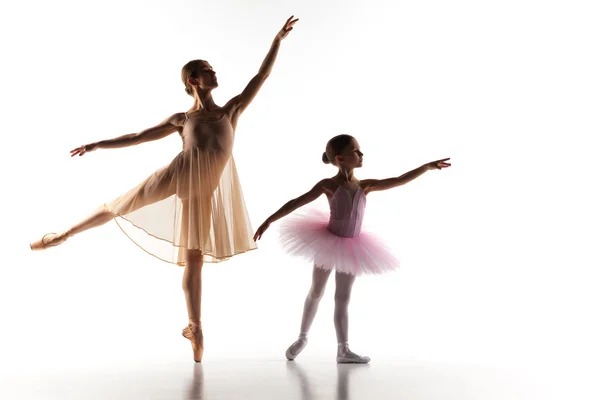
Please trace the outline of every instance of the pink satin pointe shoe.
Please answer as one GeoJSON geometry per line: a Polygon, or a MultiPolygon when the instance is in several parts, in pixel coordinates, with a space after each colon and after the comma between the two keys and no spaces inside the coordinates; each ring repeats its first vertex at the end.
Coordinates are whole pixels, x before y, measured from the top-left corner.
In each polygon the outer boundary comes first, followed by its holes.
{"type": "Polygon", "coordinates": [[[203,346],[203,334],[202,329],[189,324],[188,326],[183,329],[182,335],[191,342],[193,350],[193,357],[195,362],[201,362],[202,360],[204,347],[203,346]]]}
{"type": "Polygon", "coordinates": [[[44,235],[41,239],[34,242],[30,243],[31,250],[35,251],[44,250],[50,247],[54,247],[59,245],[66,241],[69,236],[67,233],[58,234],[56,233],[51,233],[44,235]]]}

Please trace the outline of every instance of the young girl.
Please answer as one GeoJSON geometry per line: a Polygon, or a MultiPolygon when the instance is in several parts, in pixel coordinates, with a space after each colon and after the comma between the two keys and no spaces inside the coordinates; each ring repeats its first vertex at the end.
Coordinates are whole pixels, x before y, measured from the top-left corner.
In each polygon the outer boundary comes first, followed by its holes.
{"type": "Polygon", "coordinates": [[[337,175],[320,181],[310,191],[288,202],[266,220],[258,229],[253,238],[258,241],[272,223],[325,194],[329,200],[330,212],[329,217],[317,211],[288,219],[281,225],[281,240],[285,250],[291,254],[301,256],[312,261],[314,265],[311,288],[305,301],[299,337],[286,351],[287,360],[294,360],[307,344],[307,336],[315,316],[328,279],[332,270],[336,270],[336,282],[334,323],[338,342],[337,363],[368,363],[371,358],[353,353],[348,346],[348,308],[352,287],[356,276],[362,274],[377,274],[395,269],[398,262],[374,236],[360,232],[366,203],[366,195],[371,192],[389,189],[408,183],[429,170],[449,167],[448,158],[428,163],[398,177],[380,180],[373,179],[359,180],[354,175],[354,169],[362,166],[363,154],[356,139],[348,135],[340,135],[329,140],[322,158],[324,163],[331,163],[339,169],[337,175]]]}
{"type": "Polygon", "coordinates": [[[99,208],[93,215],[61,233],[49,233],[30,245],[33,250],[42,250],[62,243],[69,238],[88,229],[100,226],[117,217],[129,222],[155,241],[138,245],[151,254],[165,261],[184,266],[183,285],[190,323],[183,329],[183,336],[191,341],[195,361],[201,361],[204,347],[201,320],[201,270],[204,262],[218,262],[256,248],[232,153],[235,131],[239,117],[252,101],[271,72],[282,40],[287,36],[297,21],[290,17],[276,36],[268,53],[257,74],[240,94],[234,97],[224,106],[215,105],[211,93],[218,85],[215,72],[208,62],[201,60],[190,61],[182,68],[182,79],[187,94],[194,98],[194,104],[188,112],[174,114],[158,125],[136,134],[126,135],[85,145],[71,151],[72,156],[81,156],[96,149],[111,149],[135,145],[163,138],[177,131],[183,140],[183,151],[167,166],[155,172],[140,184],[123,195],[99,208]],[[160,244],[170,244],[168,257],[159,255],[160,244]]]}

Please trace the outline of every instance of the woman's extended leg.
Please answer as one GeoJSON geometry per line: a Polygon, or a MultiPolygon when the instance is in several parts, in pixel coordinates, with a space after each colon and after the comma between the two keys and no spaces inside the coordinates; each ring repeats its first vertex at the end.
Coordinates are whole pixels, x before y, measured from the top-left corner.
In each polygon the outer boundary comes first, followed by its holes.
{"type": "Polygon", "coordinates": [[[98,227],[105,224],[115,218],[114,210],[116,209],[119,215],[124,215],[130,213],[143,207],[157,202],[175,194],[176,183],[172,178],[172,174],[169,167],[166,167],[153,174],[140,184],[123,195],[109,203],[100,207],[91,215],[62,233],[52,233],[45,235],[40,239],[30,244],[31,250],[42,250],[50,247],[59,245],[69,238],[92,228],[98,227]]]}
{"type": "Polygon", "coordinates": [[[30,246],[32,250],[42,250],[50,247],[59,245],[69,238],[77,234],[92,228],[100,226],[105,224],[114,218],[114,215],[104,207],[101,207],[92,214],[92,215],[78,223],[62,233],[51,233],[43,236],[41,239],[31,243],[30,246]]]}

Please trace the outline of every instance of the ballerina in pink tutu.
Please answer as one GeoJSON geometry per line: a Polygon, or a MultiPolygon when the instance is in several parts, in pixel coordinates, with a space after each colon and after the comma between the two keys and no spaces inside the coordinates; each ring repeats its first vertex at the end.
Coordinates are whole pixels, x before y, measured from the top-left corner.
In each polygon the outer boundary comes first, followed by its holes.
{"type": "Polygon", "coordinates": [[[425,164],[398,177],[379,180],[375,179],[358,180],[354,175],[354,169],[362,166],[363,154],[356,139],[349,135],[338,135],[328,142],[322,158],[324,163],[336,165],[339,171],[334,177],[321,180],[310,191],[288,202],[266,220],[255,233],[254,240],[259,240],[272,223],[325,194],[329,200],[330,215],[312,209],[310,213],[296,213],[281,224],[280,238],[284,249],[293,255],[300,256],[314,263],[312,285],[305,301],[299,337],[286,351],[286,358],[293,361],[307,344],[307,336],[315,316],[331,271],[336,270],[336,283],[334,321],[338,343],[337,363],[368,363],[371,358],[353,353],[348,347],[348,306],[355,277],[362,274],[377,274],[393,270],[400,264],[387,248],[374,235],[361,231],[366,202],[366,195],[371,192],[390,189],[408,183],[429,170],[446,168],[451,165],[446,158],[425,164]]]}

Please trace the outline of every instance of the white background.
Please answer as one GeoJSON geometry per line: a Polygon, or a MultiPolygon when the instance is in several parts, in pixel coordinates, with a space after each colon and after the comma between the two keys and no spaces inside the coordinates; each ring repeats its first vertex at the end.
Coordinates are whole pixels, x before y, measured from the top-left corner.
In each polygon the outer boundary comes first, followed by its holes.
{"type": "MultiPolygon", "coordinates": [[[[181,150],[177,134],[161,141],[120,150],[101,150],[73,160],[68,151],[82,144],[138,131],[192,106],[180,80],[180,69],[189,59],[207,59],[216,70],[221,85],[213,94],[219,105],[239,93],[257,71],[276,33],[291,13],[301,19],[283,43],[271,77],[240,120],[234,152],[254,229],[278,207],[336,171],[319,160],[328,138],[344,132],[356,136],[365,154],[364,168],[355,172],[360,179],[397,176],[428,161],[452,156],[451,169],[430,172],[404,187],[368,196],[367,224],[393,247],[403,264],[395,274],[357,279],[351,305],[351,346],[358,352],[382,359],[504,366],[510,368],[566,367],[591,372],[600,354],[599,291],[597,147],[592,146],[599,130],[600,76],[598,9],[593,1],[317,1],[128,1],[79,2],[62,0],[2,3],[0,28],[2,36],[2,208],[0,290],[2,372],[31,368],[31,360],[53,360],[55,370],[78,368],[77,364],[93,358],[95,365],[190,357],[189,344],[178,335],[188,321],[181,286],[182,269],[156,260],[138,249],[111,223],[71,239],[62,246],[36,254],[27,245],[45,233],[64,229],[167,163],[181,150]]],[[[303,301],[310,284],[310,265],[285,255],[278,246],[275,225],[259,243],[259,249],[218,265],[207,264],[204,271],[203,317],[206,345],[205,360],[279,358],[298,333],[303,301]]],[[[332,360],[335,350],[332,280],[314,324],[306,357],[332,360]]]]}

